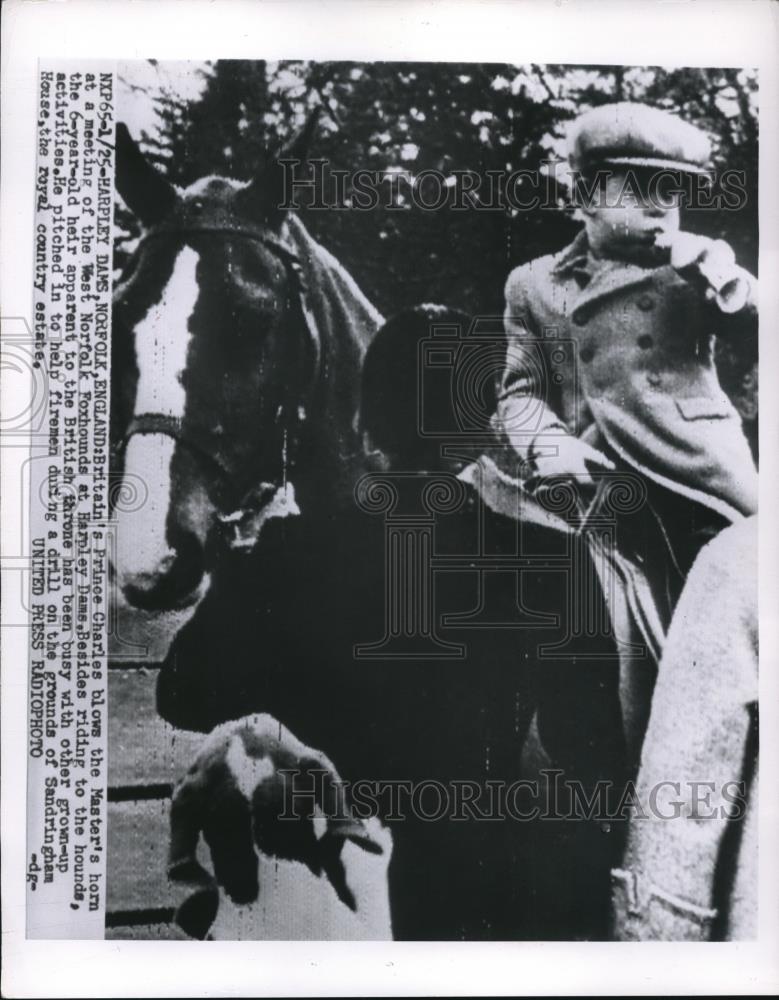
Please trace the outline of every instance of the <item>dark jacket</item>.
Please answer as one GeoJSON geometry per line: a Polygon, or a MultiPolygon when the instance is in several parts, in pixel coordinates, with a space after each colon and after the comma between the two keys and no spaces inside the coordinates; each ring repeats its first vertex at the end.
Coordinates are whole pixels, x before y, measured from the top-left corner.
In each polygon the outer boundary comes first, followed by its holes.
{"type": "MultiPolygon", "coordinates": [[[[175,639],[160,673],[157,692],[160,715],[177,726],[207,731],[225,720],[265,711],[280,720],[305,744],[327,754],[345,781],[440,783],[453,803],[455,782],[475,783],[479,793],[476,810],[488,810],[488,780],[508,787],[521,776],[521,752],[534,710],[538,709],[538,728],[553,764],[571,777],[609,778],[623,755],[616,697],[616,664],[603,653],[613,648],[610,635],[580,636],[576,650],[589,665],[585,671],[567,656],[570,625],[565,574],[558,571],[561,543],[555,532],[543,537],[518,532],[517,521],[484,511],[472,486],[453,482],[433,495],[429,487],[442,479],[400,473],[366,495],[371,502],[397,494],[397,505],[384,514],[353,507],[319,520],[296,518],[268,522],[262,549],[221,566],[203,603],[175,639]],[[397,572],[388,572],[389,528],[408,526],[397,572]],[[431,573],[409,556],[425,554],[426,537],[440,572],[431,573]],[[529,560],[536,553],[539,568],[528,567],[519,581],[516,566],[529,560]],[[355,647],[367,648],[368,655],[355,657],[355,647]]],[[[393,846],[389,877],[395,937],[430,938],[544,936],[559,930],[549,912],[552,899],[532,897],[526,886],[541,855],[556,872],[561,863],[540,824],[537,849],[528,846],[531,825],[506,817],[499,821],[425,821],[403,807],[405,821],[395,822],[387,795],[382,795],[380,816],[393,824],[393,846]]],[[[574,880],[554,880],[555,917],[566,911],[579,936],[603,936],[608,913],[608,872],[617,859],[611,843],[590,823],[599,853],[574,880]]],[[[527,811],[533,804],[520,797],[517,808],[527,811]]]]}

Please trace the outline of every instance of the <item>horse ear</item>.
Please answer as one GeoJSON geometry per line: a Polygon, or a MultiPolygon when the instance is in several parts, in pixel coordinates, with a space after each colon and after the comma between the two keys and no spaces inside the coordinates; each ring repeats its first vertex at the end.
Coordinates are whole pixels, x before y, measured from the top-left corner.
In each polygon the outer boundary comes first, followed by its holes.
{"type": "Polygon", "coordinates": [[[287,141],[276,158],[277,160],[288,159],[305,159],[321,114],[323,110],[322,105],[318,104],[311,111],[301,129],[287,141]]]}
{"type": "Polygon", "coordinates": [[[277,154],[264,163],[252,181],[239,195],[239,203],[251,217],[272,227],[278,227],[284,219],[287,209],[283,206],[290,200],[292,192],[288,190],[285,180],[292,172],[292,164],[284,165],[283,161],[305,161],[322,109],[318,104],[310,113],[304,125],[282,148],[277,154]]]}
{"type": "Polygon", "coordinates": [[[146,159],[124,123],[119,122],[116,128],[116,157],[115,182],[117,190],[128,207],[146,227],[153,225],[162,219],[174,206],[176,199],[175,188],[146,159]]]}

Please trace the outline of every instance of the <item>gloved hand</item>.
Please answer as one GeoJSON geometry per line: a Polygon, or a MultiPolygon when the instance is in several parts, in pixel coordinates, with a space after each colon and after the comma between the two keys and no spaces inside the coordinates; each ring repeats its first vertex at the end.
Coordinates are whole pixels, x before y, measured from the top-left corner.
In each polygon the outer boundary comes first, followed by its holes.
{"type": "Polygon", "coordinates": [[[670,263],[683,277],[699,281],[704,285],[706,298],[715,302],[725,312],[736,312],[745,305],[750,293],[748,277],[737,265],[734,252],[726,241],[713,239],[696,234],[680,231],[665,233],[656,236],[655,247],[670,253],[670,263]]]}
{"type": "Polygon", "coordinates": [[[613,471],[615,467],[613,462],[600,451],[584,441],[570,434],[565,434],[555,438],[555,444],[544,451],[536,450],[535,443],[531,450],[530,459],[534,473],[531,480],[534,485],[543,484],[544,480],[553,478],[572,480],[588,486],[594,486],[593,469],[613,471]]]}
{"type": "Polygon", "coordinates": [[[206,739],[192,767],[175,788],[171,808],[170,879],[194,889],[176,913],[176,921],[190,936],[204,938],[217,913],[220,885],[235,904],[255,902],[259,893],[257,850],[274,857],[302,862],[316,875],[326,874],[340,899],[354,911],[358,906],[348,885],[340,850],[348,839],[370,853],[380,854],[384,851],[349,808],[342,782],[330,759],[302,743],[274,718],[266,714],[250,716],[218,726],[206,739]],[[214,872],[211,876],[195,857],[201,832],[210,849],[214,872]],[[326,820],[325,832],[318,839],[314,824],[315,811],[326,820]]]}

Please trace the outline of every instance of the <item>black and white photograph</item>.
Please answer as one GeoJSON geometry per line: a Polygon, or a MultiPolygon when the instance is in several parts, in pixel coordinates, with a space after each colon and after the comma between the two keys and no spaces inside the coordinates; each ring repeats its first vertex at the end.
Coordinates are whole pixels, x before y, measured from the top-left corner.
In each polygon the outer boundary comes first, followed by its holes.
{"type": "Polygon", "coordinates": [[[223,62],[204,64],[129,63],[118,67],[111,407],[117,613],[109,672],[108,934],[395,938],[404,940],[705,940],[755,934],[756,846],[751,831],[757,758],[757,75],[749,70],[616,66],[223,62]]]}
{"type": "MultiPolygon", "coordinates": [[[[434,3],[429,23],[411,3],[408,24],[438,35],[438,49],[309,49],[254,36],[250,47],[146,44],[131,53],[41,51],[27,99],[32,155],[22,294],[4,295],[3,372],[28,386],[25,407],[3,406],[4,530],[4,687],[23,711],[3,716],[18,735],[19,820],[2,841],[13,853],[26,944],[110,946],[119,955],[219,956],[227,974],[229,944],[300,947],[272,965],[275,989],[296,993],[325,948],[380,947],[391,976],[393,948],[504,948],[484,955],[609,965],[613,947],[652,968],[646,944],[723,946],[733,962],[763,946],[776,908],[776,790],[758,775],[775,773],[775,739],[758,718],[775,710],[774,537],[766,475],[775,471],[775,371],[766,366],[766,316],[775,316],[776,219],[764,157],[776,146],[765,108],[776,108],[776,80],[762,58],[679,59],[678,45],[642,58],[622,55],[551,59],[552,46],[480,49],[463,59],[434,3]]],[[[554,970],[543,987],[506,980],[496,991],[556,991],[554,970]]],[[[654,990],[651,971],[633,983],[623,971],[622,992],[654,990]]],[[[770,985],[764,951],[753,988],[770,985]]],[[[684,950],[692,969],[714,951],[684,950]]],[[[209,995],[239,995],[238,978],[209,995]]],[[[160,995],[178,995],[171,970],[160,995]]],[[[581,989],[599,991],[592,966],[581,989]]]]}

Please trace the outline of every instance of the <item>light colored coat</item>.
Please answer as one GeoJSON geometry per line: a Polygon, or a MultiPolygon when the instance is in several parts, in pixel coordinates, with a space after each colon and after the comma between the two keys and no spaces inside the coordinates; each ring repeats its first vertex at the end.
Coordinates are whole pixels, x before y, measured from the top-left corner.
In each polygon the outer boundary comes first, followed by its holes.
{"type": "Polygon", "coordinates": [[[554,444],[560,435],[571,432],[598,446],[605,441],[627,464],[671,490],[708,506],[731,520],[757,509],[757,474],[738,414],[719,384],[713,357],[713,335],[743,337],[757,330],[756,280],[733,262],[733,275],[748,292],[735,311],[721,296],[708,302],[703,289],[681,277],[670,265],[652,268],[592,257],[583,231],[569,247],[557,254],[539,258],[512,271],[506,285],[505,325],[508,341],[506,366],[495,422],[523,458],[540,443],[554,444]]]}
{"type": "Polygon", "coordinates": [[[670,629],[658,674],[637,784],[638,817],[631,820],[623,867],[612,873],[615,935],[620,940],[742,940],[756,937],[758,881],[758,778],[757,733],[758,670],[757,518],[752,517],[728,527],[703,549],[691,570],[670,629]]]}

